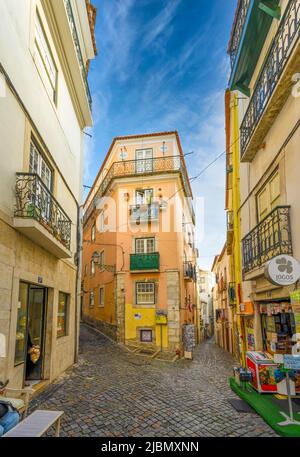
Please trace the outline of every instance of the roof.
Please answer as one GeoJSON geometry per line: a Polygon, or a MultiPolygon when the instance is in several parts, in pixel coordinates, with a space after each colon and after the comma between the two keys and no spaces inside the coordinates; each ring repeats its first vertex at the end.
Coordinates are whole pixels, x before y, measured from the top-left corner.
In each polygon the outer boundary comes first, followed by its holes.
{"type": "MultiPolygon", "coordinates": [[[[175,135],[179,149],[180,154],[182,158],[185,168],[186,168],[186,164],[181,144],[179,136],[178,131],[163,131],[161,132],[156,132],[145,134],[141,134],[122,136],[118,136],[114,138],[110,146],[103,162],[99,170],[91,188],[87,196],[83,206],[85,207],[86,204],[103,170],[112,150],[114,146],[117,141],[133,139],[138,138],[148,138],[158,136],[175,135]]],[[[189,180],[188,179],[188,184],[191,195],[193,195],[189,180]]]]}
{"type": "Polygon", "coordinates": [[[213,271],[215,266],[216,266],[217,262],[220,262],[221,261],[224,254],[226,252],[227,242],[225,242],[223,247],[221,253],[215,256],[214,259],[212,266],[211,271],[213,271]]]}

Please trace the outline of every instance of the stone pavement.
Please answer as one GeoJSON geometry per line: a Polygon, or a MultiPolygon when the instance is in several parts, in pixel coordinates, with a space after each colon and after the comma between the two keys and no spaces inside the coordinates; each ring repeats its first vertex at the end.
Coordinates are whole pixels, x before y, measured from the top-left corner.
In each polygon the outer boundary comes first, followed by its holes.
{"type": "Polygon", "coordinates": [[[277,436],[256,413],[239,413],[228,403],[227,398],[237,398],[228,386],[228,378],[231,374],[234,361],[230,354],[215,346],[212,341],[203,343],[196,349],[194,361],[182,360],[175,363],[162,362],[134,355],[106,338],[98,332],[82,324],[80,342],[80,354],[78,364],[52,384],[32,402],[31,410],[38,409],[57,409],[66,411],[62,424],[61,436],[115,436],[174,437],[193,436],[198,437],[249,436],[277,436]]]}

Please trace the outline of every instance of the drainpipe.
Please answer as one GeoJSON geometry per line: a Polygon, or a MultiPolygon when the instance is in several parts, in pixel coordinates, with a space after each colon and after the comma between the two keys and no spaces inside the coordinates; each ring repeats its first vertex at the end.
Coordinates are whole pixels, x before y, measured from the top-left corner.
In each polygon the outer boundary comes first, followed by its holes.
{"type": "Polygon", "coordinates": [[[81,289],[81,285],[79,282],[81,268],[82,250],[82,245],[81,222],[81,211],[82,205],[77,204],[77,223],[76,246],[76,268],[77,266],[76,272],[75,295],[75,341],[74,362],[75,365],[78,361],[79,339],[79,321],[80,317],[79,310],[79,297],[81,289]]]}

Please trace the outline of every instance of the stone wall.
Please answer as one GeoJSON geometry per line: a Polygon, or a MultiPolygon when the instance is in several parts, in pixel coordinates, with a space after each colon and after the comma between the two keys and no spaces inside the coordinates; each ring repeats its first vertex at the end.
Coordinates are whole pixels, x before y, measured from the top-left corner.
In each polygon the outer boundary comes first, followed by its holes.
{"type": "Polygon", "coordinates": [[[177,270],[167,271],[167,294],[168,316],[168,330],[169,350],[174,351],[181,346],[180,316],[180,296],[179,273],[177,270]]]}
{"type": "Polygon", "coordinates": [[[117,341],[117,327],[115,324],[111,324],[94,318],[84,314],[83,318],[83,322],[84,322],[92,326],[110,338],[116,341],[117,341]]]}

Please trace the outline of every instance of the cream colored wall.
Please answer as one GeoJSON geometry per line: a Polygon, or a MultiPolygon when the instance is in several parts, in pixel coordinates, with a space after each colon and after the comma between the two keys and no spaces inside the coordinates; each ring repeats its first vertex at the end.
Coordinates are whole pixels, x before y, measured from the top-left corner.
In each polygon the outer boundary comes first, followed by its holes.
{"type": "Polygon", "coordinates": [[[6,97],[0,98],[0,158],[1,164],[0,175],[0,332],[5,334],[7,341],[8,357],[0,360],[0,379],[10,379],[10,386],[23,387],[23,366],[14,367],[14,357],[19,280],[37,283],[40,275],[43,279],[43,285],[49,289],[48,318],[48,336],[46,378],[52,380],[73,363],[75,342],[75,294],[76,268],[73,261],[73,257],[76,251],[77,201],[80,201],[82,193],[82,166],[83,126],[79,122],[75,105],[60,64],[60,58],[52,40],[40,0],[11,0],[0,2],[0,61],[14,88],[12,89],[6,84],[6,97]],[[72,221],[71,247],[72,255],[71,260],[59,260],[35,244],[12,228],[15,202],[15,190],[16,172],[28,172],[30,134],[34,134],[39,141],[42,137],[42,150],[54,170],[54,196],[72,221]],[[33,58],[34,21],[36,5],[38,7],[58,71],[58,90],[57,105],[50,99],[33,58]],[[68,335],[58,340],[56,336],[57,302],[59,290],[70,294],[70,305],[68,319],[68,335]],[[21,102],[17,100],[17,93],[28,113],[28,117],[21,102]]]}

